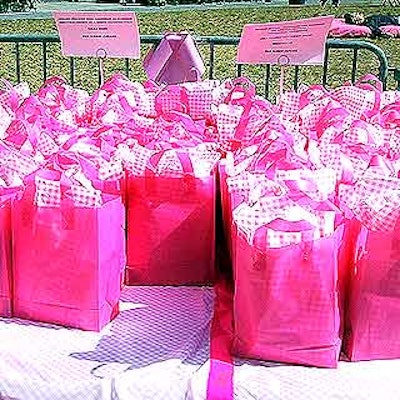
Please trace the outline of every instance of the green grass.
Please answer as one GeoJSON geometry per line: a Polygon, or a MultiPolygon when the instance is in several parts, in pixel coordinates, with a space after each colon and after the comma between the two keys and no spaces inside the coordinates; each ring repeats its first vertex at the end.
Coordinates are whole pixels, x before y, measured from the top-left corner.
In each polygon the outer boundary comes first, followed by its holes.
{"type": "MultiPolygon", "coordinates": [[[[298,7],[282,7],[248,6],[230,9],[163,12],[138,14],[139,25],[141,34],[159,34],[165,31],[187,30],[197,35],[208,35],[239,36],[244,24],[248,23],[263,22],[297,19],[325,14],[334,14],[338,16],[346,12],[358,9],[367,14],[379,12],[394,15],[400,15],[399,8],[364,6],[357,5],[332,9],[322,9],[316,6],[298,7]]],[[[40,84],[42,79],[41,51],[38,45],[23,45],[21,51],[22,79],[27,81],[34,91],[40,84]]],[[[56,29],[53,20],[22,20],[8,21],[2,20],[0,24],[2,33],[55,33],[56,29]]],[[[332,52],[329,64],[329,78],[332,85],[338,84],[350,78],[351,60],[351,53],[340,51],[332,52]]],[[[97,86],[96,59],[82,59],[77,61],[77,86],[83,87],[92,91],[97,86]]],[[[223,47],[217,50],[216,65],[216,74],[217,78],[233,77],[235,70],[235,49],[223,47]]],[[[16,80],[13,45],[3,44],[0,48],[0,76],[12,81],[16,80]]],[[[62,75],[68,77],[68,60],[60,56],[60,49],[58,44],[49,46],[48,69],[49,75],[62,75]]],[[[384,50],[389,59],[390,65],[400,67],[400,39],[380,39],[373,41],[384,50]]],[[[377,73],[377,64],[369,53],[359,55],[359,74],[368,72],[377,73]]],[[[321,75],[321,68],[303,68],[301,75],[301,81],[305,83],[319,83],[321,75]]],[[[130,65],[131,78],[141,80],[145,77],[139,60],[131,60],[130,65]]],[[[118,70],[123,70],[124,65],[122,60],[106,60],[106,77],[118,70]]],[[[263,70],[259,67],[246,68],[246,72],[261,88],[263,70]]],[[[272,81],[277,83],[279,71],[273,68],[272,81]]],[[[203,48],[203,55],[207,58],[207,49],[203,48]]],[[[148,48],[144,47],[141,51],[144,55],[148,48]]],[[[389,87],[393,87],[394,82],[390,80],[389,87]]]]}

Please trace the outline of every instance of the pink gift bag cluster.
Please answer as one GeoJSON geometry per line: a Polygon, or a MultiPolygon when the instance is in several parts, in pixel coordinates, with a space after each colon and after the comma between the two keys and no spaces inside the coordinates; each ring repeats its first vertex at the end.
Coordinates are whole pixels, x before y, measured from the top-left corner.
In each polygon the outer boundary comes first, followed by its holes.
{"type": "Polygon", "coordinates": [[[223,235],[227,243],[226,257],[232,260],[234,287],[233,311],[235,356],[323,367],[336,367],[342,351],[352,360],[400,358],[400,276],[398,247],[400,202],[400,93],[385,91],[372,75],[331,90],[315,85],[283,93],[274,105],[258,95],[254,85],[247,79],[195,82],[164,86],[149,81],[142,85],[116,73],[92,94],[70,87],[63,78],[51,78],[33,95],[24,83],[0,91],[0,314],[98,331],[117,315],[121,285],[204,285],[216,282],[216,246],[224,240],[215,230],[219,217],[216,206],[221,201],[223,235]]]}
{"type": "Polygon", "coordinates": [[[233,151],[228,153],[220,166],[222,213],[228,251],[233,264],[234,286],[233,314],[234,322],[233,349],[236,356],[323,367],[336,367],[342,351],[351,360],[400,358],[400,273],[397,249],[400,211],[398,200],[400,193],[400,92],[384,92],[374,77],[368,75],[353,85],[347,84],[329,91],[320,86],[301,87],[298,92],[283,93],[275,107],[261,110],[250,85],[241,85],[248,99],[242,103],[243,109],[251,112],[236,125],[236,135],[246,139],[233,151]],[[263,122],[252,132],[253,120],[263,122]],[[261,120],[255,116],[261,112],[265,113],[261,120]]]}
{"type": "Polygon", "coordinates": [[[130,81],[117,73],[92,94],[70,87],[63,78],[52,77],[33,95],[24,83],[13,87],[5,82],[6,87],[0,92],[2,125],[0,146],[1,246],[1,314],[98,331],[117,315],[121,286],[125,282],[130,285],[180,285],[212,283],[215,277],[214,256],[215,237],[216,167],[220,154],[216,141],[208,127],[212,91],[221,85],[217,82],[192,83],[180,86],[161,87],[153,83],[141,84],[130,81]]]}

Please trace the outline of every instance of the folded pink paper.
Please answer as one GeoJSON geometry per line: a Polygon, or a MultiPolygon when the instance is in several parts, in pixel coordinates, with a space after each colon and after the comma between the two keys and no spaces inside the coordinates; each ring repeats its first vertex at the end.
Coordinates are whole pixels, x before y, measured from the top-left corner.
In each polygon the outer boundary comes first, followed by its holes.
{"type": "Polygon", "coordinates": [[[326,16],[307,19],[263,24],[251,24],[245,25],[242,34],[238,49],[237,62],[245,64],[310,65],[316,65],[323,64],[325,52],[325,44],[331,24],[334,18],[333,16],[326,16]]]}
{"type": "Polygon", "coordinates": [[[135,13],[131,12],[60,12],[58,11],[53,13],[60,36],[62,48],[62,54],[65,56],[90,56],[103,58],[107,57],[116,58],[139,58],[140,54],[140,40],[138,26],[135,13]]]}

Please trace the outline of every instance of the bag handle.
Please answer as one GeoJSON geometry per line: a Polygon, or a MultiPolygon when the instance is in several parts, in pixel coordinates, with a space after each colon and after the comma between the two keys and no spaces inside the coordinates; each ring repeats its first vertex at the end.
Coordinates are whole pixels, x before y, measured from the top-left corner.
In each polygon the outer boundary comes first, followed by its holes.
{"type": "Polygon", "coordinates": [[[43,87],[51,85],[58,86],[63,86],[67,84],[68,83],[66,79],[64,77],[60,76],[52,76],[45,81],[42,86],[43,87]]]}
{"type": "Polygon", "coordinates": [[[164,114],[163,117],[166,121],[171,122],[182,123],[186,130],[190,135],[190,136],[199,141],[199,144],[205,140],[204,133],[206,128],[205,121],[196,122],[187,114],[176,111],[171,111],[171,112],[164,114]]]}
{"type": "Polygon", "coordinates": [[[359,87],[363,89],[376,91],[383,92],[383,83],[374,75],[369,73],[367,74],[366,74],[360,78],[355,82],[354,86],[359,87]]]}
{"type": "Polygon", "coordinates": [[[311,101],[310,97],[313,91],[322,91],[325,96],[330,97],[330,94],[328,90],[322,85],[310,85],[304,92],[300,93],[299,100],[300,108],[303,108],[308,105],[311,101]]]}
{"type": "Polygon", "coordinates": [[[349,114],[343,107],[330,108],[330,103],[324,109],[321,114],[316,124],[316,132],[319,139],[329,126],[334,126],[343,121],[349,114]]]}
{"type": "Polygon", "coordinates": [[[225,104],[239,105],[243,107],[243,112],[236,128],[233,143],[236,142],[241,142],[241,138],[245,135],[247,126],[249,121],[250,114],[252,107],[255,102],[256,89],[254,84],[246,77],[239,77],[234,79],[232,88],[224,100],[225,104]]]}
{"type": "Polygon", "coordinates": [[[255,100],[256,90],[255,86],[248,78],[244,77],[238,77],[233,80],[233,86],[226,97],[224,101],[227,105],[230,103],[234,105],[245,105],[250,102],[255,100]],[[241,96],[238,99],[233,97],[238,94],[241,96]]]}
{"type": "Polygon", "coordinates": [[[181,107],[177,110],[173,110],[183,113],[189,113],[189,104],[187,92],[185,88],[181,86],[177,85],[169,85],[160,90],[160,91],[155,98],[155,109],[158,115],[162,116],[165,114],[162,107],[160,100],[160,96],[165,95],[167,96],[174,95],[180,99],[176,103],[181,107]]]}
{"type": "MultiPolygon", "coordinates": [[[[151,156],[148,163],[148,167],[146,167],[145,174],[147,176],[155,176],[155,172],[161,159],[164,155],[169,149],[164,149],[151,156]]],[[[189,175],[193,174],[194,170],[190,157],[186,151],[182,152],[175,150],[182,167],[184,175],[189,175]]]]}

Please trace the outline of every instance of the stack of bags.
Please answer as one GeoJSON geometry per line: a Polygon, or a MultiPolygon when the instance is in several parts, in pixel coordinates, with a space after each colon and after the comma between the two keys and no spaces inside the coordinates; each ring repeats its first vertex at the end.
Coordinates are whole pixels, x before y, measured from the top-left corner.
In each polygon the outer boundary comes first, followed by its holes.
{"type": "MultiPolygon", "coordinates": [[[[79,118],[84,117],[89,96],[84,92],[70,88],[61,78],[50,79],[34,96],[27,89],[20,95],[18,86],[2,92],[3,100],[9,98],[9,102],[4,101],[1,113],[10,116],[11,122],[4,132],[0,150],[0,166],[8,176],[15,176],[19,181],[19,189],[11,203],[11,222],[12,244],[12,314],[18,317],[61,324],[84,329],[99,330],[118,313],[122,273],[125,265],[124,210],[121,194],[122,163],[101,150],[97,143],[101,140],[95,127],[78,125],[79,118]]],[[[4,179],[3,190],[10,190],[12,186],[4,179]]],[[[1,231],[7,231],[7,226],[2,226],[1,231]]]]}
{"type": "Polygon", "coordinates": [[[325,367],[336,367],[342,349],[351,360],[400,357],[400,281],[399,256],[396,252],[399,234],[400,156],[400,94],[395,92],[384,92],[374,77],[368,76],[354,85],[347,84],[331,91],[319,86],[304,87],[298,92],[287,92],[280,98],[277,111],[265,128],[259,130],[250,146],[243,146],[227,156],[220,168],[224,223],[228,232],[230,255],[233,260],[235,285],[234,309],[235,331],[234,352],[238,356],[325,367]]]}
{"type": "Polygon", "coordinates": [[[400,94],[384,91],[373,77],[329,91],[319,86],[302,87],[298,92],[286,92],[275,105],[257,96],[254,85],[244,78],[224,82],[208,81],[162,87],[154,83],[138,84],[117,73],[92,94],[72,88],[61,78],[51,78],[33,95],[23,83],[0,91],[0,315],[15,316],[97,331],[117,315],[121,285],[203,285],[215,281],[215,250],[217,174],[219,168],[224,228],[234,269],[235,353],[240,356],[335,368],[342,349],[352,360],[399,357],[400,311],[400,289],[397,247],[400,205],[400,94]]]}
{"type": "Polygon", "coordinates": [[[84,91],[71,88],[62,77],[51,78],[33,95],[24,83],[13,87],[8,84],[0,93],[2,124],[0,132],[1,269],[0,278],[1,315],[14,316],[91,330],[99,330],[117,315],[121,286],[125,277],[126,257],[129,263],[126,280],[127,284],[207,284],[214,280],[215,210],[215,169],[221,154],[214,139],[208,139],[207,115],[203,105],[210,103],[210,92],[219,84],[214,82],[198,84],[206,99],[198,95],[193,102],[192,87],[162,88],[152,84],[142,85],[130,81],[121,75],[115,75],[91,95],[84,91]],[[185,94],[196,120],[180,109],[185,94]],[[124,237],[126,222],[128,237],[124,237]]]}

